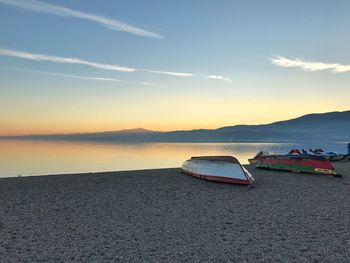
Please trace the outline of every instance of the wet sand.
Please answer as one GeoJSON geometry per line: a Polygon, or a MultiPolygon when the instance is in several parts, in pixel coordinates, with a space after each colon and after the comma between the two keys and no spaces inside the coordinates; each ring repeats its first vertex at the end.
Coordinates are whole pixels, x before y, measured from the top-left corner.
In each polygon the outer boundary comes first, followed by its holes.
{"type": "Polygon", "coordinates": [[[247,166],[257,181],[250,187],[203,181],[180,173],[180,169],[168,169],[36,177],[8,178],[0,179],[0,262],[109,262],[312,262],[350,262],[350,162],[335,164],[337,171],[343,174],[343,178],[305,174],[298,174],[261,170],[247,166]]]}

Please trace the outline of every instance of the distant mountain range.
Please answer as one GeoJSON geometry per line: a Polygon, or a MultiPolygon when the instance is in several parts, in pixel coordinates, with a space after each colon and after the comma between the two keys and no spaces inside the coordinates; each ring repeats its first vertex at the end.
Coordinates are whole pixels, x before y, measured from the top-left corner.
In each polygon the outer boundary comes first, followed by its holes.
{"type": "Polygon", "coordinates": [[[318,141],[329,140],[350,141],[350,111],[344,111],[342,112],[333,112],[317,114],[309,114],[293,119],[266,124],[258,125],[241,125],[229,126],[216,129],[202,129],[178,131],[163,132],[147,130],[142,128],[116,131],[89,133],[65,134],[35,135],[13,136],[2,136],[0,139],[36,139],[41,140],[45,139],[54,140],[72,140],[95,141],[137,142],[241,142],[248,141],[252,142],[285,141],[295,141],[316,140],[318,141]]]}

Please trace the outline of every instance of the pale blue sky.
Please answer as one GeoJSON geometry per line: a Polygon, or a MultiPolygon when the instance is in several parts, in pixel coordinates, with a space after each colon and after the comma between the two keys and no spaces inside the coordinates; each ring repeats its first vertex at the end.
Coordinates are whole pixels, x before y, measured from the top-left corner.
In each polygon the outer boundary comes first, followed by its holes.
{"type": "Polygon", "coordinates": [[[24,0],[16,0],[17,5],[9,4],[7,0],[0,0],[0,48],[9,50],[67,58],[78,58],[85,61],[125,66],[138,70],[134,72],[112,71],[79,64],[64,64],[0,55],[0,121],[4,124],[0,129],[2,134],[33,132],[104,130],[140,127],[165,130],[169,129],[210,128],[241,123],[263,123],[296,116],[303,113],[350,109],[350,71],[333,73],[334,65],[330,70],[306,71],[300,66],[290,67],[272,64],[270,59],[274,56],[283,56],[295,62],[296,57],[308,62],[322,62],[328,65],[336,63],[345,66],[350,64],[350,36],[348,32],[350,1],[130,1],[30,1],[35,8],[42,2],[87,14],[118,20],[154,35],[142,36],[129,32],[113,30],[98,22],[87,19],[57,15],[51,12],[39,12],[23,7],[24,0]],[[123,82],[81,79],[63,76],[68,75],[119,79],[123,82]],[[189,77],[152,73],[146,70],[195,74],[189,77]],[[225,80],[207,79],[210,75],[221,76],[231,79],[231,83],[225,80]],[[57,75],[48,74],[41,71],[49,72],[57,75]]]}

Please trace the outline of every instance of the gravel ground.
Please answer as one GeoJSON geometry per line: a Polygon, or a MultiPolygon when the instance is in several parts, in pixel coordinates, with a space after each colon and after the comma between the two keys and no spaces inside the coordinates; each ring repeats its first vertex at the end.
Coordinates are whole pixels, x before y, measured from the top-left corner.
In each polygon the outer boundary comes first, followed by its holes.
{"type": "Polygon", "coordinates": [[[107,262],[111,261],[116,262],[350,262],[350,162],[336,163],[337,170],[345,176],[341,178],[303,174],[298,174],[261,170],[246,166],[254,175],[256,181],[254,185],[248,187],[203,181],[180,173],[180,169],[168,169],[36,177],[8,178],[0,179],[0,262],[107,262]]]}

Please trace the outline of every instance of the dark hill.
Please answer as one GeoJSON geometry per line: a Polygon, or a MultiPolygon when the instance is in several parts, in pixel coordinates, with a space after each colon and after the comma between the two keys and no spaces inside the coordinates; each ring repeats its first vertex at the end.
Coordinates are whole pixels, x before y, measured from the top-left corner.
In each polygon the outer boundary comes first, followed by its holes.
{"type": "Polygon", "coordinates": [[[224,142],[247,141],[289,141],[312,140],[350,140],[350,111],[345,111],[341,112],[333,112],[317,114],[309,114],[293,119],[266,124],[258,125],[240,125],[223,127],[214,130],[204,129],[181,131],[162,132],[146,130],[142,128],[118,131],[78,134],[33,135],[5,137],[0,137],[4,139],[14,138],[17,139],[39,139],[62,140],[78,140],[101,141],[134,142],[224,142]]]}

